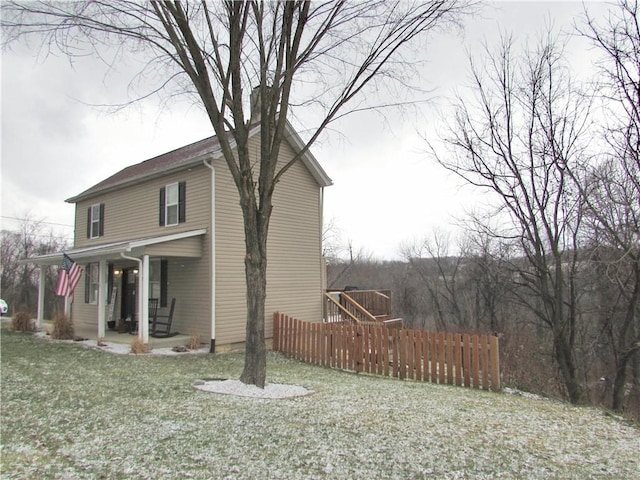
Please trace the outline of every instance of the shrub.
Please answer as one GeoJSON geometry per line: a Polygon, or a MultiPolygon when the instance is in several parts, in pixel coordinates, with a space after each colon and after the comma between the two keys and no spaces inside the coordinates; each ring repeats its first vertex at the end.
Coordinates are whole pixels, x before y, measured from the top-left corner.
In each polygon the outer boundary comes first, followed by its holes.
{"type": "Polygon", "coordinates": [[[20,311],[15,313],[12,317],[12,330],[20,332],[31,332],[35,330],[35,324],[30,314],[24,311],[20,311]]]}
{"type": "Polygon", "coordinates": [[[133,340],[133,341],[131,345],[131,353],[138,354],[145,354],[150,352],[149,344],[144,342],[137,337],[133,340]]]}
{"type": "Polygon", "coordinates": [[[200,348],[202,341],[201,343],[201,338],[199,334],[192,334],[190,337],[189,342],[187,346],[188,349],[192,350],[196,350],[200,348]]]}
{"type": "Polygon", "coordinates": [[[67,315],[63,314],[58,314],[54,319],[53,325],[53,329],[51,333],[51,338],[61,340],[73,340],[75,336],[73,323],[67,315]]]}

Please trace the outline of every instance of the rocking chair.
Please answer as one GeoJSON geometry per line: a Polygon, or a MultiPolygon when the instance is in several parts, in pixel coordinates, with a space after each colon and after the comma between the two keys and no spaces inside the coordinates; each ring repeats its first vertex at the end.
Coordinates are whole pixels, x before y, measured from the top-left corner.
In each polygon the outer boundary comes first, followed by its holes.
{"type": "Polygon", "coordinates": [[[149,336],[156,338],[166,338],[175,336],[179,334],[179,332],[172,332],[171,329],[172,321],[175,307],[176,299],[173,297],[170,307],[168,315],[158,315],[157,299],[149,299],[151,300],[155,300],[155,308],[152,309],[151,304],[149,309],[150,331],[149,336]]]}

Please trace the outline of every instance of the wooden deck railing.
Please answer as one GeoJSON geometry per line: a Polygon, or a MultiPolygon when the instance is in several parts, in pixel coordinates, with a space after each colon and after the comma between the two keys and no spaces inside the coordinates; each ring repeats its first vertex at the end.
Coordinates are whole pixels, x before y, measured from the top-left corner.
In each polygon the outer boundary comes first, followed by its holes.
{"type": "Polygon", "coordinates": [[[389,325],[402,326],[402,319],[393,319],[391,313],[391,299],[389,290],[378,291],[376,290],[352,290],[347,292],[339,291],[330,291],[325,294],[324,318],[325,323],[352,323],[359,324],[378,323],[383,322],[389,325]]]}
{"type": "Polygon", "coordinates": [[[359,323],[360,319],[353,314],[341,304],[339,299],[337,299],[332,295],[326,292],[325,297],[325,314],[324,321],[328,323],[359,323]]]}
{"type": "Polygon", "coordinates": [[[343,298],[348,298],[357,303],[368,312],[379,320],[386,320],[391,318],[391,290],[351,290],[343,293],[343,298]]]}
{"type": "Polygon", "coordinates": [[[394,377],[497,391],[500,387],[499,352],[498,338],[494,336],[459,334],[388,328],[379,324],[374,325],[304,322],[280,313],[274,313],[274,326],[273,349],[286,355],[308,363],[342,369],[394,377]]]}

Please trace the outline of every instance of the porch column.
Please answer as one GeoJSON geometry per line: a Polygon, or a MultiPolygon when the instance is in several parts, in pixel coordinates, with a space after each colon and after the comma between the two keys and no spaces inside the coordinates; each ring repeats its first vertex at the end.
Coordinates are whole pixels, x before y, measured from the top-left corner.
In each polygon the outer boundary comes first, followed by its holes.
{"type": "Polygon", "coordinates": [[[107,301],[108,275],[108,269],[106,260],[103,259],[99,261],[98,306],[98,338],[103,338],[105,335],[105,321],[107,301]]]}
{"type": "Polygon", "coordinates": [[[138,327],[142,342],[146,344],[149,342],[149,261],[149,255],[143,255],[142,260],[142,267],[139,278],[140,295],[139,296],[139,306],[140,318],[138,327]]]}
{"type": "Polygon", "coordinates": [[[39,330],[42,326],[42,324],[44,313],[44,305],[45,283],[45,266],[40,264],[38,293],[37,316],[37,322],[36,326],[39,330]]]}

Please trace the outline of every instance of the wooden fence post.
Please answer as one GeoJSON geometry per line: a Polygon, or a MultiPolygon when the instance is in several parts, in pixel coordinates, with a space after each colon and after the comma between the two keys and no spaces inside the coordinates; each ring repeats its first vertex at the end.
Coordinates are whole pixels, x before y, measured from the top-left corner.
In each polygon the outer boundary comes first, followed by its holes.
{"type": "Polygon", "coordinates": [[[494,336],[490,336],[490,351],[491,373],[491,391],[498,391],[501,389],[500,380],[499,355],[499,346],[498,337],[494,336]]]}
{"type": "Polygon", "coordinates": [[[480,350],[481,356],[482,384],[482,388],[485,390],[489,390],[489,384],[488,380],[489,376],[489,344],[488,340],[487,335],[481,335],[480,338],[481,352],[480,350]]]}
{"type": "Polygon", "coordinates": [[[437,352],[438,352],[437,347],[437,336],[435,332],[431,332],[430,335],[431,339],[430,354],[431,380],[432,383],[437,383],[437,369],[438,365],[437,352]]]}
{"type": "Polygon", "coordinates": [[[463,334],[462,348],[463,364],[463,369],[464,387],[470,387],[470,361],[471,357],[470,352],[471,349],[470,344],[470,338],[468,334],[463,334]]]}
{"type": "Polygon", "coordinates": [[[279,346],[279,314],[278,312],[274,312],[273,317],[273,340],[272,342],[274,351],[280,351],[279,346]]]}
{"type": "Polygon", "coordinates": [[[447,384],[453,385],[453,372],[454,368],[453,355],[453,336],[450,332],[446,334],[446,372],[447,384]]]}
{"type": "Polygon", "coordinates": [[[439,332],[437,341],[438,349],[438,380],[440,384],[443,384],[445,379],[445,336],[444,332],[439,332]]]}
{"type": "Polygon", "coordinates": [[[479,342],[478,335],[473,335],[472,340],[472,349],[473,381],[473,388],[479,388],[479,342]]]}
{"type": "Polygon", "coordinates": [[[462,338],[461,334],[455,334],[455,384],[458,386],[462,386],[462,344],[461,340],[462,338]]]}
{"type": "Polygon", "coordinates": [[[422,381],[422,357],[423,359],[422,350],[422,337],[421,332],[417,331],[415,333],[415,366],[416,380],[422,381]]]}

